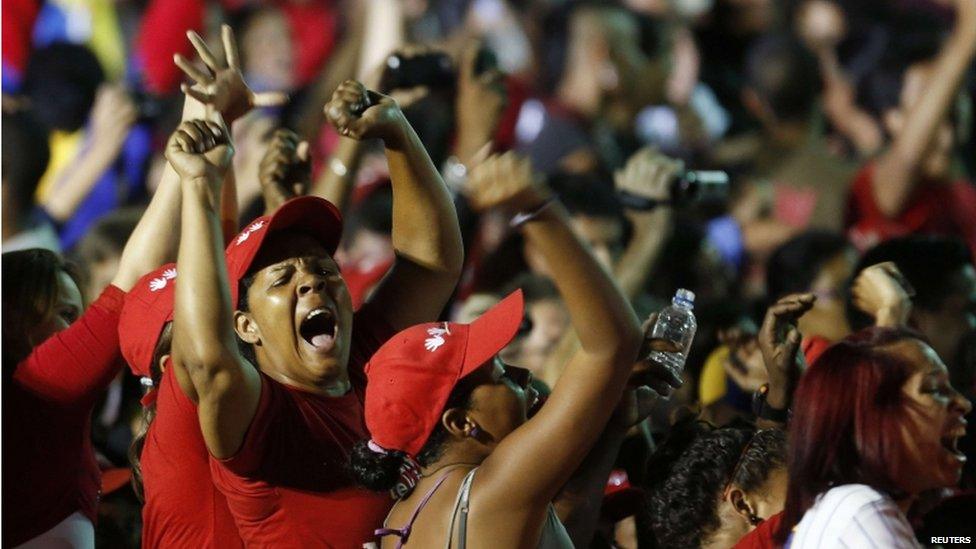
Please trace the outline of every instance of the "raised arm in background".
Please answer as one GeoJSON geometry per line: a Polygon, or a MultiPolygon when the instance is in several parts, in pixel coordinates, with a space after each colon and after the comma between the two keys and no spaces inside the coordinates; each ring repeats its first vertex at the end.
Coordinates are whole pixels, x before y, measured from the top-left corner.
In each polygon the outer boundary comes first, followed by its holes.
{"type": "Polygon", "coordinates": [[[301,141],[296,133],[281,127],[273,135],[259,166],[259,180],[265,205],[264,215],[270,215],[289,199],[304,195],[309,187],[310,169],[309,144],[305,141],[301,141]]]}
{"type": "Polygon", "coordinates": [[[877,327],[903,328],[908,326],[908,320],[911,313],[914,290],[899,270],[894,262],[884,262],[867,267],[856,275],[850,289],[852,301],[857,308],[874,319],[877,327]]]}
{"type": "MultiPolygon", "coordinates": [[[[797,327],[797,320],[812,307],[816,298],[814,294],[789,294],[776,301],[767,311],[757,338],[768,376],[768,384],[765,399],[769,408],[784,412],[789,409],[792,401],[792,394],[806,365],[800,347],[802,336],[797,327]]],[[[784,427],[786,423],[766,418],[757,418],[757,428],[784,427]]]]}
{"type": "Polygon", "coordinates": [[[69,220],[94,187],[119,156],[131,129],[137,120],[138,114],[136,106],[123,87],[106,83],[98,91],[91,113],[86,142],[78,151],[74,160],[58,174],[52,190],[45,196],[42,206],[55,221],[62,222],[69,220]]]}
{"type": "Polygon", "coordinates": [[[967,70],[971,68],[976,48],[976,0],[956,0],[956,25],[934,62],[934,66],[916,100],[907,109],[901,128],[890,147],[878,158],[873,183],[873,196],[879,208],[885,215],[893,217],[901,214],[919,179],[919,172],[954,100],[967,70]]]}
{"type": "Polygon", "coordinates": [[[541,253],[548,264],[558,266],[553,272],[554,281],[568,309],[572,323],[580,338],[581,348],[570,361],[548,400],[537,415],[505,438],[480,467],[473,491],[478,506],[495,516],[503,516],[515,509],[538,509],[552,501],[578,467],[601,434],[620,398],[636,358],[641,340],[639,324],[629,304],[610,277],[570,228],[566,211],[558,202],[548,203],[550,192],[539,183],[528,161],[508,154],[490,158],[475,169],[469,180],[469,201],[478,210],[500,207],[517,212],[531,212],[532,219],[521,226],[527,242],[541,253]]]}
{"type": "Polygon", "coordinates": [[[219,203],[224,172],[228,169],[233,151],[226,128],[209,120],[185,122],[171,137],[166,147],[167,158],[181,178],[182,198],[181,238],[178,256],[180,279],[176,287],[172,349],[174,366],[186,372],[194,389],[201,429],[208,449],[217,458],[229,457],[237,451],[256,410],[261,390],[259,373],[239,355],[233,328],[233,306],[230,295],[219,216],[219,203]]]}
{"type": "Polygon", "coordinates": [[[390,171],[393,193],[392,239],[396,257],[392,268],[368,301],[382,304],[381,312],[393,328],[400,329],[438,318],[455,288],[462,269],[463,253],[457,215],[449,192],[418,137],[393,99],[366,89],[360,82],[347,81],[336,90],[331,101],[325,107],[326,115],[342,135],[356,139],[379,138],[383,140],[390,171]]]}

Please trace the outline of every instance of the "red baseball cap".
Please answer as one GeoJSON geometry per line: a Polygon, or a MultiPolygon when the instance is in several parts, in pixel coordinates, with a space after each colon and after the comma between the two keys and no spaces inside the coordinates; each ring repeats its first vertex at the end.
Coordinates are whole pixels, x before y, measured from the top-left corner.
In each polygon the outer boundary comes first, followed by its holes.
{"type": "Polygon", "coordinates": [[[153,354],[165,324],[173,319],[175,284],[177,273],[176,264],[170,263],[141,277],[125,296],[119,320],[119,341],[121,353],[134,375],[142,377],[151,377],[151,370],[153,354]]]}
{"type": "Polygon", "coordinates": [[[308,234],[320,242],[330,254],[334,254],[341,239],[342,227],[342,219],[339,210],[330,202],[322,198],[311,196],[303,196],[286,202],[270,215],[257,218],[232,239],[225,251],[226,262],[232,298],[236,303],[238,282],[247,274],[263,243],[269,234],[284,230],[297,230],[308,234]]]}
{"type": "Polygon", "coordinates": [[[523,295],[519,289],[505,298],[470,324],[450,323],[430,323],[413,326],[396,334],[375,353],[365,367],[368,380],[365,399],[365,421],[373,442],[384,449],[403,451],[415,457],[440,421],[444,406],[459,380],[478,369],[510,343],[515,336],[523,318],[523,295]]]}

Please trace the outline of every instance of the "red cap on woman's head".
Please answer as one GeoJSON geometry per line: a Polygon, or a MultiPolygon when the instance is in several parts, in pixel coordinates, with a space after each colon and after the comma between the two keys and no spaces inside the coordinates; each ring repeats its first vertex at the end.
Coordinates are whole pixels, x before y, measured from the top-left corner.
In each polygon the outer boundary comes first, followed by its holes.
{"type": "Polygon", "coordinates": [[[417,455],[440,420],[445,404],[458,381],[483,365],[510,343],[515,336],[523,318],[523,296],[520,290],[508,296],[470,324],[448,323],[431,323],[413,326],[395,335],[375,353],[365,368],[368,380],[365,401],[365,421],[373,441],[384,449],[403,451],[412,456],[417,455]]]}
{"type": "Polygon", "coordinates": [[[152,358],[162,332],[167,322],[173,319],[175,284],[177,273],[176,264],[170,263],[141,277],[125,296],[119,322],[119,341],[121,353],[135,376],[151,377],[152,358]]]}
{"type": "Polygon", "coordinates": [[[268,235],[274,232],[291,229],[304,232],[318,240],[330,254],[334,254],[341,239],[342,227],[342,219],[339,211],[330,201],[310,195],[290,200],[277,209],[273,214],[257,218],[239,233],[226,248],[225,255],[232,298],[236,304],[238,283],[248,273],[264,242],[268,235]]]}

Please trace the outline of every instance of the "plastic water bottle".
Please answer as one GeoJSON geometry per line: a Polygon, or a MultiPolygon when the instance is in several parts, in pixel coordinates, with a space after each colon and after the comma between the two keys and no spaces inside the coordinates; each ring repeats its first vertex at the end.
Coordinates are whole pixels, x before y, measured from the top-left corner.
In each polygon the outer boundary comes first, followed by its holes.
{"type": "Polygon", "coordinates": [[[685,289],[679,289],[672,300],[672,305],[661,311],[652,330],[652,337],[674,342],[680,346],[681,352],[673,352],[651,351],[650,359],[666,367],[680,379],[697,327],[697,323],[693,310],[695,296],[693,292],[685,289]]]}

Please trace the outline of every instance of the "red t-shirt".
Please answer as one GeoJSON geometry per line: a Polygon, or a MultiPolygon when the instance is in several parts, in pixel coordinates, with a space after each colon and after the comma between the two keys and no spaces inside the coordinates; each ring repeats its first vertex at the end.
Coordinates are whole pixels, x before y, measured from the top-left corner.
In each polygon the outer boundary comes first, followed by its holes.
{"type": "Polygon", "coordinates": [[[249,547],[299,548],[316,547],[359,548],[373,537],[373,531],[381,525],[392,503],[391,496],[355,487],[346,470],[349,454],[353,444],[368,437],[363,414],[365,387],[364,365],[370,357],[395,331],[367,305],[355,315],[349,366],[352,390],[341,398],[324,397],[281,384],[262,374],[262,387],[259,405],[240,450],[235,457],[224,460],[210,459],[213,481],[226,496],[240,533],[249,547]]]}
{"type": "Polygon", "coordinates": [[[159,385],[156,401],[156,415],[148,431],[140,460],[143,474],[144,492],[142,547],[184,547],[225,549],[243,546],[225,497],[216,489],[210,475],[209,456],[200,428],[197,407],[180,388],[173,367],[167,367],[159,385]]]}
{"type": "Polygon", "coordinates": [[[38,345],[26,359],[19,363],[10,380],[3,380],[3,520],[4,546],[17,546],[47,531],[75,512],[80,512],[95,523],[101,480],[91,443],[91,412],[98,394],[109,384],[122,365],[118,339],[118,322],[125,292],[110,285],[75,323],[38,345]]]}
{"type": "Polygon", "coordinates": [[[781,546],[774,541],[774,535],[782,519],[783,513],[781,512],[768,518],[758,525],[754,530],[742,537],[733,549],[779,549],[781,546]]]}
{"type": "Polygon", "coordinates": [[[895,218],[886,217],[876,205],[872,189],[875,163],[867,163],[857,175],[852,185],[847,206],[847,224],[851,240],[860,250],[865,250],[884,240],[915,233],[928,233],[960,236],[976,254],[976,187],[966,181],[946,182],[919,182],[902,212],[895,218]]]}

